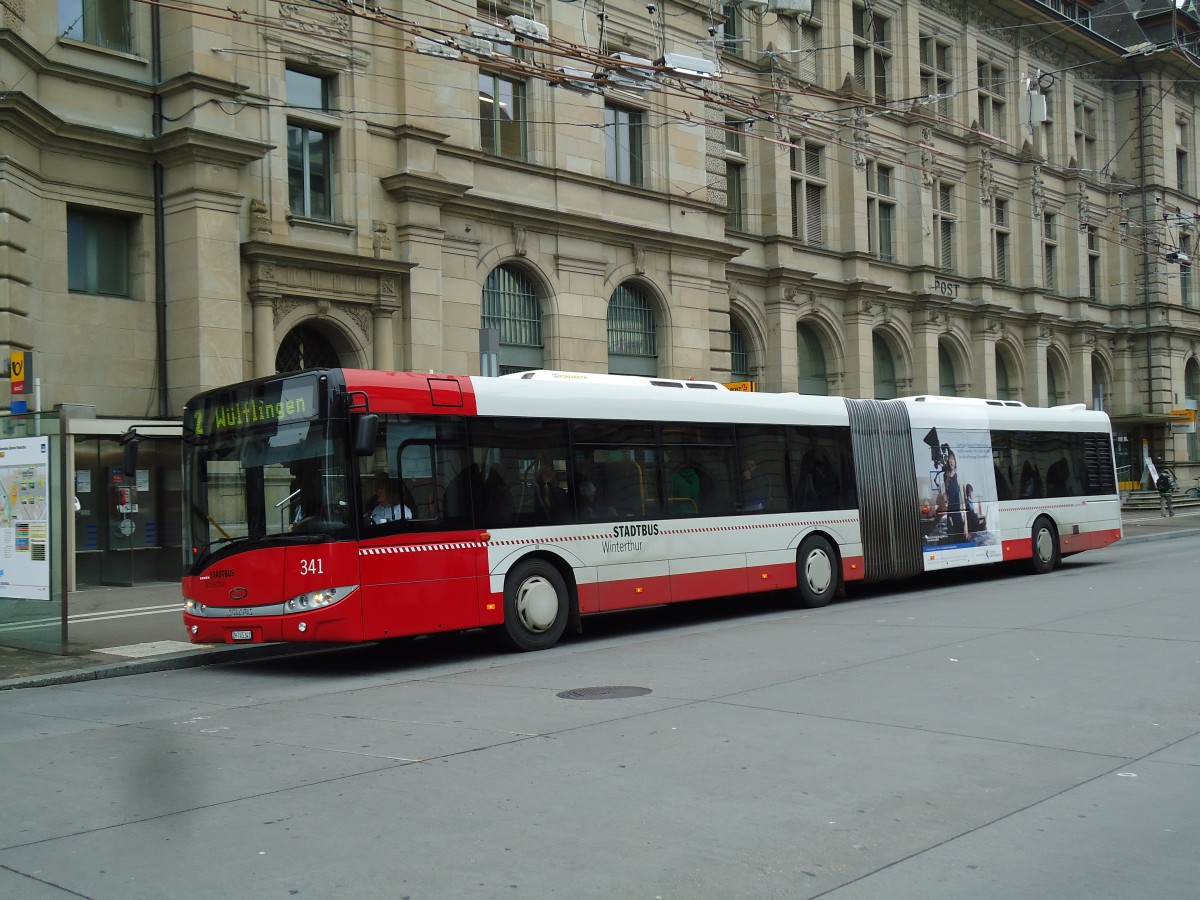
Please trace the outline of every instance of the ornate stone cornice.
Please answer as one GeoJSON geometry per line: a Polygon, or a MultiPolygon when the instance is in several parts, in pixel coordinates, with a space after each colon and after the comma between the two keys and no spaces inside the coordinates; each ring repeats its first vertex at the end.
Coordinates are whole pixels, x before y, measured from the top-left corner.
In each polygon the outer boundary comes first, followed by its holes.
{"type": "Polygon", "coordinates": [[[346,274],[365,274],[397,277],[416,267],[416,263],[408,261],[375,259],[368,256],[258,241],[249,241],[241,244],[242,257],[259,271],[263,265],[280,265],[346,274]]]}
{"type": "Polygon", "coordinates": [[[241,138],[237,136],[188,127],[168,132],[154,139],[149,144],[151,151],[166,163],[197,162],[236,167],[243,166],[261,159],[274,147],[269,143],[241,138]]]}
{"type": "Polygon", "coordinates": [[[470,184],[451,181],[439,175],[420,173],[401,172],[379,179],[382,186],[397,202],[416,201],[438,206],[462,197],[472,188],[470,184]]]}

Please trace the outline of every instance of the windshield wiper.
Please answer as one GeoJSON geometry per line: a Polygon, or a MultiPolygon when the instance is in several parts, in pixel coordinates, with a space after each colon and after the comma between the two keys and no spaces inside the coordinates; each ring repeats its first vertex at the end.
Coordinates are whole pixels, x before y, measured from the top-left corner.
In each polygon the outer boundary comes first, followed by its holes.
{"type": "Polygon", "coordinates": [[[278,543],[293,544],[305,544],[320,543],[330,539],[329,531],[320,530],[311,532],[284,532],[269,534],[260,534],[223,538],[219,538],[209,543],[197,556],[192,565],[196,567],[201,566],[219,551],[237,544],[253,542],[265,545],[278,543]]]}

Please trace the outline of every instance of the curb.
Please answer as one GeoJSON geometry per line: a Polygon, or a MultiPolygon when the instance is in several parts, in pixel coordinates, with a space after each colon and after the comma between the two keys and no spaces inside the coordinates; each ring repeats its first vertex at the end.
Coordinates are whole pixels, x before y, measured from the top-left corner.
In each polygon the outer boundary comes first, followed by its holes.
{"type": "Polygon", "coordinates": [[[1129,526],[1125,524],[1123,528],[1124,532],[1122,539],[1119,544],[1139,543],[1167,539],[1181,538],[1200,535],[1200,528],[1196,528],[1178,531],[1152,534],[1130,534],[1128,531],[1129,526]]]}
{"type": "Polygon", "coordinates": [[[248,662],[294,656],[340,648],[345,645],[299,644],[276,644],[221,648],[184,652],[158,657],[92,665],[50,673],[0,680],[0,691],[32,687],[52,686],[139,674],[143,674],[232,663],[248,662]]]}

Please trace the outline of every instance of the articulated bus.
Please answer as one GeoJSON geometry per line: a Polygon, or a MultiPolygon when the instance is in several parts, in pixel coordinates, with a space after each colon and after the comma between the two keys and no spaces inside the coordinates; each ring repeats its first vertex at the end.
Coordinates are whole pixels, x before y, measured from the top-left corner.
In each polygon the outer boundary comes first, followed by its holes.
{"type": "Polygon", "coordinates": [[[1109,420],[1081,405],[1041,409],[1009,401],[922,397],[880,401],[732,391],[710,382],[537,371],[492,378],[324,368],[260,379],[201,394],[187,405],[184,419],[185,625],[194,642],[360,641],[492,627],[518,650],[547,649],[590,614],[713,597],[779,592],[800,607],[821,607],[851,584],[917,576],[933,570],[1024,560],[1038,573],[1051,572],[1063,556],[1111,544],[1122,536],[1109,420]]]}

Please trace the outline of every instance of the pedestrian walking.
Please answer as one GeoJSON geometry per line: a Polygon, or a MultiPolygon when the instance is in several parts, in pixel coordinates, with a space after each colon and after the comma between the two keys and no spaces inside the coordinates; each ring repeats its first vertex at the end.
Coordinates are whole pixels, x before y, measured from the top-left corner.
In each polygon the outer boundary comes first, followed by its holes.
{"type": "Polygon", "coordinates": [[[1156,484],[1157,489],[1160,495],[1160,517],[1174,516],[1173,501],[1173,483],[1168,471],[1164,468],[1160,468],[1159,475],[1156,484]]]}

